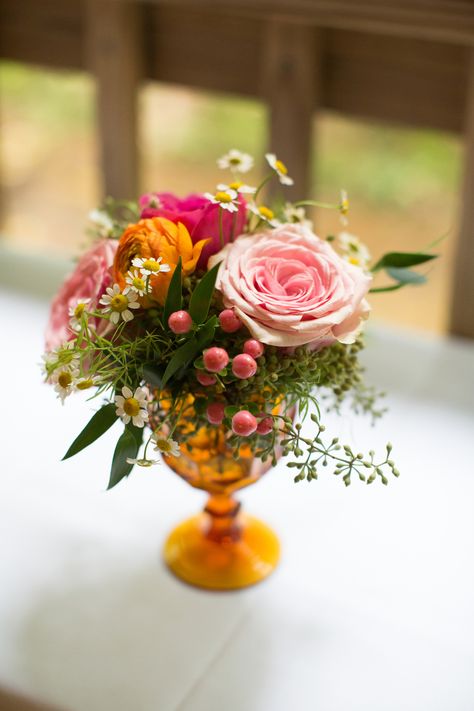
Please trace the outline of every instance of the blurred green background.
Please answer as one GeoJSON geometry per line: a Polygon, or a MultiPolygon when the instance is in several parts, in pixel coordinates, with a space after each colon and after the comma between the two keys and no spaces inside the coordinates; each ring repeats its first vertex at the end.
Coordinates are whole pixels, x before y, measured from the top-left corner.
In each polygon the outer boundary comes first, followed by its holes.
{"type": "MultiPolygon", "coordinates": [[[[349,230],[366,242],[374,257],[389,249],[420,249],[446,234],[439,249],[443,256],[430,270],[430,285],[372,297],[375,318],[425,330],[445,332],[447,319],[453,251],[455,244],[461,157],[461,142],[451,135],[356,121],[324,112],[315,121],[312,198],[336,202],[341,188],[348,190],[351,206],[349,230]]],[[[1,228],[3,242],[16,249],[55,257],[76,255],[83,243],[87,212],[100,201],[100,177],[94,113],[94,80],[84,74],[50,71],[5,62],[0,64],[1,160],[2,185],[1,228]]],[[[142,161],[141,190],[169,190],[182,193],[212,189],[221,176],[214,160],[232,146],[262,157],[266,147],[266,110],[257,102],[156,84],[144,85],[140,95],[140,149],[142,161]]],[[[316,231],[323,235],[341,229],[336,213],[325,211],[315,215],[316,231]]],[[[281,155],[291,171],[291,156],[281,155]]]]}

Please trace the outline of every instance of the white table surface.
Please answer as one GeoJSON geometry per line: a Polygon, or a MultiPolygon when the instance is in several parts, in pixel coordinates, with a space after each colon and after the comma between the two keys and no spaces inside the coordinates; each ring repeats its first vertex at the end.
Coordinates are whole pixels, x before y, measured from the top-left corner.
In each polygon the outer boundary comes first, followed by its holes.
{"type": "Polygon", "coordinates": [[[171,526],[200,508],[204,498],[164,467],[138,471],[111,492],[104,492],[116,428],[79,456],[61,464],[60,457],[90,415],[91,405],[77,399],[61,407],[52,390],[41,384],[38,370],[46,312],[43,304],[5,293],[1,298],[2,348],[0,535],[0,682],[72,711],[319,711],[470,711],[474,708],[474,513],[474,346],[375,329],[366,358],[371,381],[389,389],[389,412],[374,430],[365,419],[327,417],[328,429],[354,441],[358,450],[391,441],[402,476],[387,487],[354,483],[348,488],[329,474],[316,482],[293,485],[291,471],[281,465],[242,495],[246,509],[270,522],[279,533],[284,551],[279,569],[266,583],[246,591],[219,594],[199,591],[178,583],[163,567],[159,550],[171,526]]]}

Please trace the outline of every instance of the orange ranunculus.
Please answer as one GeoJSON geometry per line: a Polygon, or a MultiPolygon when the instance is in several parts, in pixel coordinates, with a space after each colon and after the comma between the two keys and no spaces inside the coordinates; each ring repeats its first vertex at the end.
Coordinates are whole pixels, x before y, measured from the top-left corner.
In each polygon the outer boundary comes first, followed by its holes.
{"type": "Polygon", "coordinates": [[[189,232],[180,221],[176,224],[161,216],[141,220],[137,223],[129,226],[120,238],[114,262],[114,278],[122,289],[125,285],[125,278],[127,273],[132,267],[132,262],[135,257],[150,258],[162,258],[162,263],[170,265],[170,271],[152,276],[150,282],[154,298],[160,303],[164,303],[172,275],[181,256],[183,274],[188,275],[193,273],[204,246],[208,240],[202,240],[193,245],[189,232]]]}

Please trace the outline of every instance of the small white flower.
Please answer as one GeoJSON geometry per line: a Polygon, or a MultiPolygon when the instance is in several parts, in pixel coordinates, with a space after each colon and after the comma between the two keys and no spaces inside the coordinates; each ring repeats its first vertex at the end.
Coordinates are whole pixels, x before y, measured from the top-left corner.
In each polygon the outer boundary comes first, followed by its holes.
{"type": "Polygon", "coordinates": [[[217,164],[220,169],[229,169],[234,172],[245,173],[252,169],[255,161],[251,155],[232,148],[229,152],[217,160],[217,164]]]}
{"type": "Polygon", "coordinates": [[[231,191],[235,191],[240,194],[254,194],[256,191],[256,187],[250,186],[243,183],[239,181],[234,181],[228,185],[223,183],[217,184],[217,190],[227,192],[231,191]]]}
{"type": "Polygon", "coordinates": [[[267,153],[265,157],[269,165],[275,172],[278,175],[280,183],[284,185],[290,186],[294,184],[294,181],[288,175],[288,170],[286,166],[282,161],[278,159],[276,155],[272,153],[267,153]]]}
{"type": "Polygon", "coordinates": [[[129,291],[135,291],[138,295],[143,296],[147,293],[147,281],[141,274],[137,269],[128,271],[126,277],[126,281],[127,285],[123,292],[126,296],[129,291]]]}
{"type": "Polygon", "coordinates": [[[64,404],[65,398],[71,394],[74,390],[74,382],[79,372],[73,363],[68,365],[62,365],[55,370],[51,377],[51,382],[54,383],[54,389],[63,404],[64,404]]]}
{"type": "Polygon", "coordinates": [[[90,299],[78,299],[76,304],[69,307],[70,324],[74,331],[80,330],[82,323],[84,317],[87,317],[87,308],[90,303],[90,299]]]}
{"type": "Polygon", "coordinates": [[[224,190],[218,190],[214,195],[208,192],[204,194],[204,197],[210,201],[211,203],[219,205],[223,209],[227,210],[230,212],[238,212],[238,206],[236,203],[238,196],[238,192],[230,188],[224,190]]]}
{"type": "Polygon", "coordinates": [[[132,264],[133,266],[138,268],[142,276],[149,276],[156,275],[163,272],[169,272],[171,267],[167,264],[162,263],[162,258],[140,258],[138,257],[133,259],[132,264]]]}
{"type": "Polygon", "coordinates": [[[128,464],[137,465],[141,467],[150,467],[157,464],[159,464],[162,462],[158,459],[138,458],[137,459],[131,458],[126,458],[126,461],[128,464]]]}
{"type": "Polygon", "coordinates": [[[371,259],[371,255],[367,247],[362,243],[358,237],[347,232],[343,231],[337,235],[337,242],[342,254],[343,258],[353,264],[362,268],[366,268],[371,259]]]}
{"type": "Polygon", "coordinates": [[[126,322],[133,320],[133,314],[129,309],[138,309],[140,305],[136,298],[136,293],[122,293],[118,284],[114,284],[113,286],[106,289],[106,294],[101,298],[99,303],[104,305],[103,312],[110,313],[110,321],[116,325],[121,318],[126,322]]]}
{"type": "Polygon", "coordinates": [[[75,341],[67,341],[57,348],[42,355],[42,363],[41,365],[43,374],[47,376],[48,382],[52,382],[50,375],[60,364],[69,367],[77,368],[80,359],[80,355],[74,351],[75,347],[75,341]]]}
{"type": "Polygon", "coordinates": [[[248,209],[262,221],[267,223],[272,227],[276,227],[280,224],[279,220],[274,217],[274,213],[271,209],[264,205],[258,206],[254,203],[248,204],[248,209]]]}
{"type": "Polygon", "coordinates": [[[179,457],[181,454],[180,448],[178,442],[169,437],[165,435],[162,431],[158,430],[153,434],[153,438],[155,445],[155,451],[158,451],[167,456],[179,457]]]}
{"type": "Polygon", "coordinates": [[[93,225],[95,229],[94,231],[100,236],[106,237],[111,235],[113,231],[114,224],[112,220],[108,214],[104,210],[95,209],[89,213],[89,220],[93,225]]]}
{"type": "Polygon", "coordinates": [[[149,393],[145,388],[137,387],[134,392],[125,385],[122,389],[122,395],[115,396],[116,414],[121,417],[122,421],[127,424],[131,421],[136,427],[144,427],[145,422],[147,422],[149,417],[147,408],[149,393]]]}
{"type": "Polygon", "coordinates": [[[306,214],[304,207],[298,207],[291,203],[287,202],[283,209],[283,214],[286,221],[293,224],[298,223],[303,225],[309,228],[309,229],[313,229],[313,224],[311,220],[307,219],[306,214]]]}
{"type": "Polygon", "coordinates": [[[75,389],[78,391],[83,391],[99,385],[100,383],[100,378],[94,375],[90,376],[86,375],[76,380],[75,385],[75,389]]]}
{"type": "Polygon", "coordinates": [[[343,225],[347,225],[348,223],[347,215],[349,211],[349,201],[347,192],[344,190],[340,190],[340,200],[339,209],[341,217],[341,221],[343,225]]]}

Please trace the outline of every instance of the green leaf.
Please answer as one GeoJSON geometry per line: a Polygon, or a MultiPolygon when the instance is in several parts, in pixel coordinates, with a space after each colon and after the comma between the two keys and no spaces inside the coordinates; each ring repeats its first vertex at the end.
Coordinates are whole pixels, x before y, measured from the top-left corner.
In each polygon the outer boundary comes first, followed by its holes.
{"type": "Polygon", "coordinates": [[[117,443],[113,457],[109,483],[107,489],[109,490],[115,486],[125,477],[129,475],[134,465],[126,462],[127,457],[136,458],[140,446],[134,433],[129,428],[125,428],[117,443]]]}
{"type": "Polygon", "coordinates": [[[369,289],[369,293],[378,293],[389,292],[397,290],[406,285],[402,283],[398,283],[396,284],[384,287],[378,287],[369,289]]]}
{"type": "Polygon", "coordinates": [[[197,340],[200,350],[204,348],[212,342],[214,335],[218,323],[218,319],[216,316],[212,316],[199,330],[196,335],[197,340]]]}
{"type": "Polygon", "coordinates": [[[239,407],[235,406],[226,406],[224,410],[225,416],[229,418],[233,417],[239,410],[239,407]]]}
{"type": "Polygon", "coordinates": [[[371,269],[372,273],[389,267],[404,268],[419,265],[435,259],[437,255],[424,254],[415,252],[415,253],[392,252],[384,255],[371,269]]]}
{"type": "Polygon", "coordinates": [[[427,281],[425,276],[421,274],[415,272],[409,269],[404,268],[388,267],[386,270],[387,274],[391,277],[396,281],[403,284],[421,284],[427,281]]]}
{"type": "Polygon", "coordinates": [[[116,407],[113,403],[108,403],[96,412],[88,423],[71,445],[63,458],[63,461],[73,456],[91,444],[109,429],[113,425],[117,418],[116,407]]]}
{"type": "Polygon", "coordinates": [[[199,350],[199,344],[196,338],[193,337],[177,349],[169,361],[164,373],[162,381],[162,387],[164,387],[172,376],[182,367],[186,365],[196,354],[199,350]]]}
{"type": "Polygon", "coordinates": [[[164,305],[163,318],[163,324],[166,329],[168,326],[168,320],[171,313],[181,310],[182,306],[182,261],[180,256],[177,265],[171,279],[167,294],[166,300],[164,305]]]}
{"type": "Polygon", "coordinates": [[[189,312],[193,320],[197,324],[201,324],[206,320],[214,290],[215,284],[220,263],[218,263],[204,275],[192,293],[189,305],[189,312]]]}
{"type": "Polygon", "coordinates": [[[152,366],[147,365],[142,368],[142,372],[143,378],[148,385],[161,389],[162,387],[162,373],[152,366]]]}

